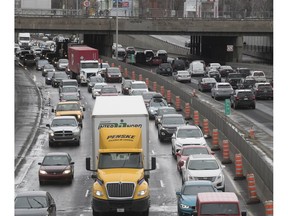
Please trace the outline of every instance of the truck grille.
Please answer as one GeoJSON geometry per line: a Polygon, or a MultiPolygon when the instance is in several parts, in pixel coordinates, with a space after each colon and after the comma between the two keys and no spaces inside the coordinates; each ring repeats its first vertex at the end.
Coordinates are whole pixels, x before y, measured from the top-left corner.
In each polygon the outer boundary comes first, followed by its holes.
{"type": "Polygon", "coordinates": [[[132,198],[133,196],[135,186],[134,183],[126,183],[120,182],[117,182],[113,183],[107,183],[106,186],[109,198],[132,198]]]}
{"type": "Polygon", "coordinates": [[[67,138],[71,137],[73,134],[73,132],[71,131],[66,131],[62,130],[64,131],[58,131],[54,132],[55,139],[56,138],[62,138],[62,139],[66,137],[67,138]]]}

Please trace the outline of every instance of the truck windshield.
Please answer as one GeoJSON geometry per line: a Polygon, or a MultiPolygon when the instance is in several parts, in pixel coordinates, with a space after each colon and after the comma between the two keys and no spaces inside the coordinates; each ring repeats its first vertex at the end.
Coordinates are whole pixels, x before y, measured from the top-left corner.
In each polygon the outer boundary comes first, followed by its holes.
{"type": "Polygon", "coordinates": [[[81,63],[81,68],[98,68],[99,67],[97,62],[88,62],[90,63],[86,62],[85,63],[81,63]]]}
{"type": "Polygon", "coordinates": [[[201,206],[200,215],[235,215],[239,215],[239,211],[238,204],[236,203],[208,203],[206,204],[202,204],[201,206]]]}
{"type": "Polygon", "coordinates": [[[132,168],[139,169],[143,168],[142,162],[142,158],[140,153],[126,153],[120,152],[122,153],[104,153],[100,154],[99,159],[98,168],[101,169],[121,168],[132,168]]]}

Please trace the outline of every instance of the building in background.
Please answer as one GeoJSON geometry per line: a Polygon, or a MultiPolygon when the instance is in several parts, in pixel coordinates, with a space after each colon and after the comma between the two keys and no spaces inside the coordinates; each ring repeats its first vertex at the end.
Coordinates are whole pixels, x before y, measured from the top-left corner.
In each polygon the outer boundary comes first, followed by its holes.
{"type": "Polygon", "coordinates": [[[186,0],[184,3],[184,7],[183,16],[186,17],[190,17],[209,18],[218,18],[218,12],[219,8],[218,6],[219,4],[218,0],[186,0]]]}

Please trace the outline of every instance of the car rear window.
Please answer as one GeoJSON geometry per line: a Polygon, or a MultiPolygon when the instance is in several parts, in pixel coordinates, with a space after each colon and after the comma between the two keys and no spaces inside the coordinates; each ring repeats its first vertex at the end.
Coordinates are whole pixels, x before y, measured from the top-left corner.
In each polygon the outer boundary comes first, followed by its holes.
{"type": "Polygon", "coordinates": [[[202,204],[201,207],[200,214],[203,215],[239,215],[239,211],[238,204],[236,203],[204,203],[206,204],[202,204]]]}
{"type": "Polygon", "coordinates": [[[236,96],[240,97],[251,96],[253,96],[253,93],[251,92],[238,92],[238,95],[236,96]]]}

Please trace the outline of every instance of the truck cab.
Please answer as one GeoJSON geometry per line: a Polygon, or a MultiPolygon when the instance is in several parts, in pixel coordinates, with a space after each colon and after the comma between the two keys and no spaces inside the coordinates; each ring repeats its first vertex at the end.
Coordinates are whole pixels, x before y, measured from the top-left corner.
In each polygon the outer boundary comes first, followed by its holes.
{"type": "Polygon", "coordinates": [[[21,48],[30,48],[31,46],[31,38],[30,33],[19,33],[18,38],[18,43],[20,47],[21,48]]]}
{"type": "Polygon", "coordinates": [[[80,75],[77,80],[80,85],[87,85],[87,79],[93,76],[97,75],[98,71],[100,71],[99,66],[99,62],[96,60],[88,60],[84,61],[80,61],[80,75]]]}

